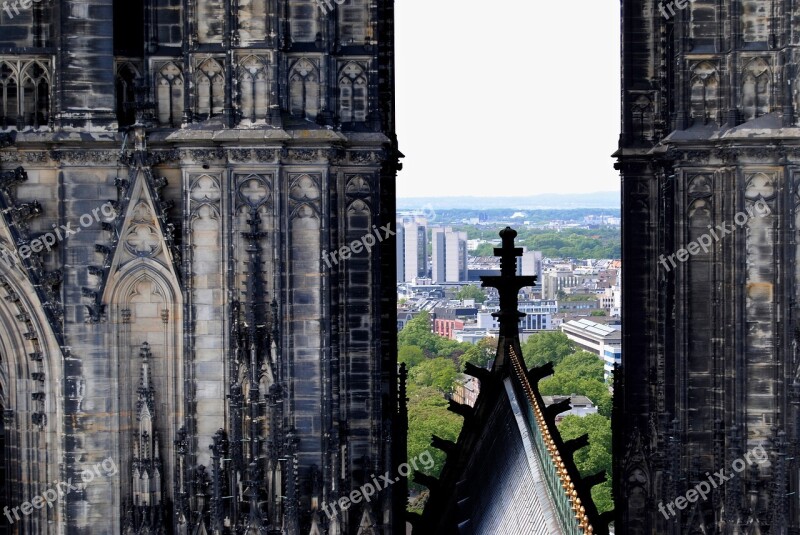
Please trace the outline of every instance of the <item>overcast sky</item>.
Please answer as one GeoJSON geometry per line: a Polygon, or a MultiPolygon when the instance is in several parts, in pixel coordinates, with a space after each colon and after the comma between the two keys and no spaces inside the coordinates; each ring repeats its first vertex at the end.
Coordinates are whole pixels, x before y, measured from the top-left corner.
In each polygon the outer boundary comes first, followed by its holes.
{"type": "Polygon", "coordinates": [[[610,154],[616,149],[619,127],[619,2],[615,0],[558,0],[553,2],[510,0],[478,1],[396,0],[397,118],[400,149],[406,156],[398,178],[397,197],[474,195],[478,196],[516,196],[543,193],[578,193],[619,190],[619,182],[610,154]]]}

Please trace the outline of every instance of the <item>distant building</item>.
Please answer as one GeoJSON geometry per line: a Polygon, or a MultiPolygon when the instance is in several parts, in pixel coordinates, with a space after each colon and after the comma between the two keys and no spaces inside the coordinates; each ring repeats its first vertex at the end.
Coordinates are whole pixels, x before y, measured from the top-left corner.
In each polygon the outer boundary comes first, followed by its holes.
{"type": "Polygon", "coordinates": [[[557,415],[555,419],[556,423],[560,422],[566,415],[575,415],[581,417],[591,414],[597,414],[597,408],[587,396],[573,394],[571,395],[541,396],[545,405],[548,406],[569,399],[572,407],[569,411],[557,415]]]}
{"type": "Polygon", "coordinates": [[[601,310],[601,304],[599,300],[593,298],[589,300],[588,295],[586,300],[562,300],[558,301],[558,312],[571,314],[579,316],[588,316],[592,312],[601,310]]]}
{"type": "MultiPolygon", "coordinates": [[[[520,329],[529,330],[548,330],[552,329],[552,316],[558,312],[558,305],[556,300],[541,300],[540,301],[520,302],[518,307],[520,311],[526,314],[519,322],[520,329]]],[[[483,312],[478,312],[478,327],[488,329],[498,329],[499,325],[497,319],[490,314],[499,311],[499,305],[490,303],[483,312]]]]}
{"type": "Polygon", "coordinates": [[[459,282],[467,280],[467,232],[458,232],[449,227],[434,227],[432,231],[432,278],[434,282],[459,282]]]}
{"type": "MultiPolygon", "coordinates": [[[[500,274],[500,265],[499,260],[495,257],[485,257],[476,256],[468,258],[467,271],[467,281],[480,281],[482,276],[496,276],[500,274]]],[[[524,276],[536,276],[538,282],[537,287],[541,284],[543,258],[541,251],[528,251],[523,246],[523,254],[517,268],[517,274],[524,276]]]]}
{"type": "Polygon", "coordinates": [[[621,330],[602,324],[585,319],[574,321],[569,321],[562,324],[561,329],[567,337],[583,350],[596,354],[604,360],[604,375],[607,380],[613,371],[614,364],[621,364],[621,330]]]}
{"type": "Polygon", "coordinates": [[[427,230],[427,222],[424,217],[416,215],[399,215],[397,219],[397,282],[407,282],[417,278],[426,277],[428,269],[427,230]]]}
{"type": "Polygon", "coordinates": [[[432,316],[433,320],[433,332],[437,335],[451,339],[455,339],[454,332],[465,328],[467,318],[474,319],[478,312],[476,308],[464,306],[466,307],[438,307],[434,308],[432,316]]]}
{"type": "Polygon", "coordinates": [[[397,331],[399,332],[405,327],[408,322],[416,316],[420,312],[416,311],[405,311],[397,310],[397,331]]]}
{"type": "Polygon", "coordinates": [[[518,274],[524,276],[528,276],[532,275],[537,277],[538,284],[541,285],[542,267],[543,256],[541,251],[529,251],[523,246],[523,254],[519,263],[518,274]]]}
{"type": "Polygon", "coordinates": [[[451,398],[455,402],[472,407],[474,407],[475,403],[480,392],[480,382],[476,377],[466,376],[464,382],[457,384],[454,392],[451,398]]]}
{"type": "Polygon", "coordinates": [[[464,328],[465,324],[464,320],[454,319],[436,319],[434,322],[434,333],[440,336],[450,339],[454,339],[453,335],[454,331],[459,330],[464,328]]]}

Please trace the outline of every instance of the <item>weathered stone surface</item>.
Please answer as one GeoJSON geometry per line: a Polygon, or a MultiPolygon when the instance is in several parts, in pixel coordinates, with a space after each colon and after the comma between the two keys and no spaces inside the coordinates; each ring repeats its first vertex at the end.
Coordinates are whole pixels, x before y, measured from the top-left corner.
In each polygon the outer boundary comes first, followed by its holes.
{"type": "MultiPolygon", "coordinates": [[[[289,0],[286,10],[274,2],[250,0],[240,2],[171,0],[120,3],[107,0],[52,0],[18,16],[1,37],[0,76],[29,86],[30,96],[6,91],[0,129],[16,131],[15,142],[0,149],[0,247],[17,254],[40,234],[59,232],[50,248],[0,268],[0,405],[6,411],[2,450],[7,464],[5,504],[18,505],[59,481],[79,481],[87,467],[113,460],[116,473],[102,473],[52,505],[22,517],[10,527],[12,533],[140,533],[147,514],[168,533],[215,532],[225,523],[297,533],[331,529],[331,521],[318,509],[359,487],[369,475],[399,464],[391,437],[397,420],[393,287],[378,282],[392,279],[394,243],[390,242],[335,266],[322,263],[322,250],[335,250],[394,218],[394,177],[398,167],[392,106],[392,77],[375,75],[392,71],[392,8],[390,2],[355,2],[345,20],[324,13],[311,0],[289,0]],[[149,353],[145,375],[140,353],[146,342],[149,353]],[[351,37],[343,49],[334,41],[344,32],[351,37]],[[41,212],[22,218],[38,200],[41,212]],[[130,31],[140,17],[144,31],[130,31]]],[[[388,489],[364,508],[355,508],[334,521],[341,533],[353,532],[366,519],[375,519],[374,534],[403,529],[404,496],[388,489]]]]}
{"type": "Polygon", "coordinates": [[[797,7],[758,0],[681,3],[631,0],[623,2],[623,122],[618,165],[622,175],[624,291],[623,367],[617,374],[615,429],[615,490],[618,508],[617,531],[623,533],[794,533],[800,529],[800,503],[797,478],[798,428],[797,292],[799,277],[797,258],[798,187],[795,173],[799,155],[798,58],[793,26],[797,7]],[[761,444],[770,458],[752,466],[688,507],[671,515],[666,506],[721,469],[730,475],[733,464],[761,444]],[[690,246],[708,239],[707,247],[690,246]]]}

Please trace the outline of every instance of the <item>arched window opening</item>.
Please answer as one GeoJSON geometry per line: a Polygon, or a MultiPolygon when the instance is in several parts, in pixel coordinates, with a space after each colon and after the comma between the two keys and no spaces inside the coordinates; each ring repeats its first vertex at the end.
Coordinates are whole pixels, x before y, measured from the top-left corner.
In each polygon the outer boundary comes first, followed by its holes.
{"type": "Polygon", "coordinates": [[[49,105],[50,101],[49,94],[50,85],[48,72],[39,62],[35,61],[25,67],[23,78],[23,90],[21,108],[25,125],[37,128],[47,125],[49,120],[49,105]]]}
{"type": "Polygon", "coordinates": [[[770,112],[771,72],[767,63],[762,58],[756,58],[748,63],[744,70],[743,80],[742,101],[742,111],[745,121],[752,120],[770,112]]]}
{"type": "Polygon", "coordinates": [[[339,81],[339,105],[340,119],[342,123],[353,122],[365,122],[367,113],[367,80],[363,67],[351,61],[342,69],[339,81]]]}
{"type": "Polygon", "coordinates": [[[290,70],[289,83],[289,106],[291,115],[314,120],[319,112],[319,74],[316,65],[306,58],[302,58],[295,63],[290,70]]]}
{"type": "Polygon", "coordinates": [[[4,61],[0,66],[0,84],[2,84],[2,109],[0,109],[0,113],[2,113],[2,128],[6,129],[12,126],[18,126],[17,122],[20,118],[18,111],[18,77],[14,66],[4,61]]]}
{"type": "Polygon", "coordinates": [[[198,66],[196,74],[197,89],[196,100],[196,106],[197,114],[201,117],[211,118],[222,113],[224,105],[224,97],[225,85],[222,66],[216,60],[209,58],[204,61],[198,66]]]}
{"type": "Polygon", "coordinates": [[[268,88],[266,71],[266,67],[263,61],[259,57],[251,56],[242,61],[239,68],[239,81],[240,111],[244,119],[252,121],[265,119],[267,114],[267,92],[268,88]]]}
{"type": "Polygon", "coordinates": [[[161,67],[156,78],[156,90],[158,121],[162,125],[167,125],[173,128],[181,124],[184,107],[184,88],[181,70],[174,63],[170,62],[161,67]]]}
{"type": "Polygon", "coordinates": [[[139,74],[131,63],[124,63],[118,69],[116,79],[116,99],[117,119],[120,127],[132,125],[135,121],[135,86],[139,78],[139,74]]]}
{"type": "Polygon", "coordinates": [[[707,62],[702,62],[693,69],[691,83],[691,93],[690,114],[695,124],[705,124],[717,122],[718,104],[718,79],[715,67],[711,64],[707,62]]]}

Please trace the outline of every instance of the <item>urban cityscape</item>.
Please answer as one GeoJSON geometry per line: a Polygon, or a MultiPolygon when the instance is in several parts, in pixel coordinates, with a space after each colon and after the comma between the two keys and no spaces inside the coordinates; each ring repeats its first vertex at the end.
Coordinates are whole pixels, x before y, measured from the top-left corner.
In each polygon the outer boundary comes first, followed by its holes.
{"type": "MultiPolygon", "coordinates": [[[[408,367],[409,456],[425,451],[426,433],[436,428],[436,440],[456,442],[463,431],[458,417],[449,412],[444,400],[474,408],[481,393],[481,381],[476,375],[459,373],[468,364],[492,370],[500,337],[500,300],[497,288],[482,288],[482,278],[501,276],[501,258],[492,254],[502,246],[502,238],[481,238],[496,229],[513,225],[520,243],[545,245],[548,253],[521,245],[515,275],[535,278],[535,284],[519,291],[517,309],[523,316],[518,323],[518,335],[526,365],[556,364],[554,377],[539,384],[545,407],[571,404],[553,420],[570,439],[588,432],[591,443],[580,466],[582,474],[611,473],[611,405],[614,368],[622,363],[620,220],[618,209],[581,209],[548,211],[436,210],[432,200],[425,210],[398,210],[397,220],[397,297],[398,361],[408,367]],[[605,245],[612,258],[589,258],[599,247],[605,245]],[[572,245],[584,234],[590,237],[579,251],[572,245]],[[440,340],[413,333],[420,327],[440,340]],[[566,255],[552,255],[562,250],[566,255]]],[[[600,513],[614,510],[609,480],[591,490],[600,513]]],[[[410,511],[424,514],[430,489],[412,484],[410,511]]],[[[439,454],[427,475],[439,477],[446,458],[439,454]]]]}
{"type": "Polygon", "coordinates": [[[638,0],[476,4],[402,0],[6,0],[0,7],[0,535],[800,535],[800,8],[796,2],[769,0],[638,0]]]}

